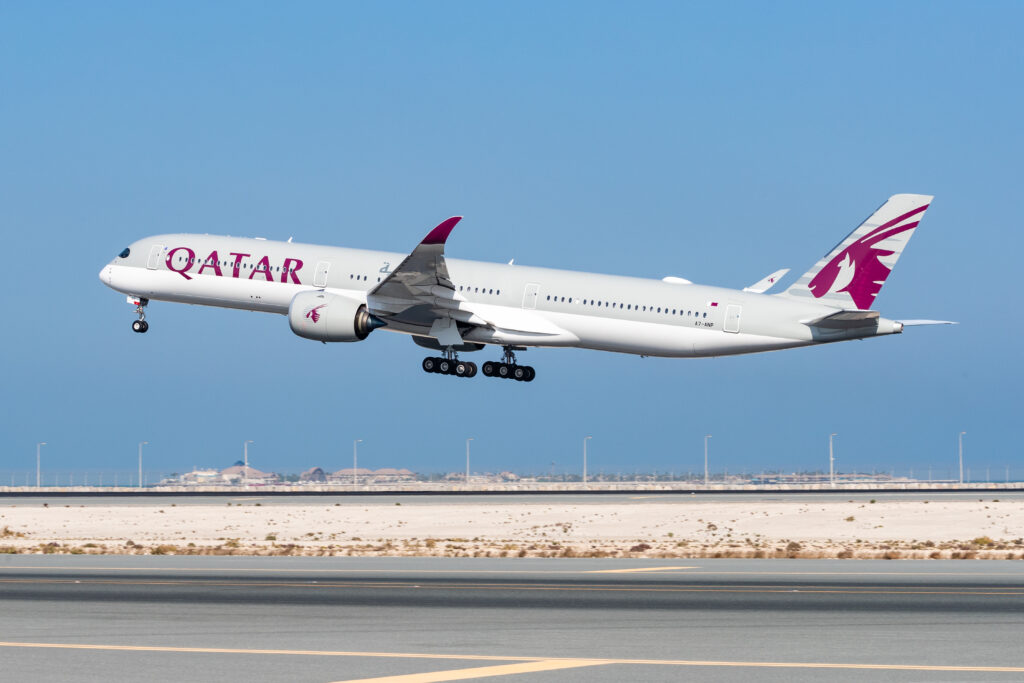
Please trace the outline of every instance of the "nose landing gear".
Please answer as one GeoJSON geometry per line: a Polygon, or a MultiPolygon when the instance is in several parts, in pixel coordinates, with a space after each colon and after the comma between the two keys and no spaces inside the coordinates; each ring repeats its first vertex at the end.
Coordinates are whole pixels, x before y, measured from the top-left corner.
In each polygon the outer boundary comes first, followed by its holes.
{"type": "Polygon", "coordinates": [[[132,330],[137,333],[144,333],[148,331],[149,327],[148,323],[145,319],[145,313],[144,308],[149,303],[147,299],[141,298],[129,297],[128,300],[136,306],[135,311],[138,316],[138,319],[132,323],[132,330]]]}

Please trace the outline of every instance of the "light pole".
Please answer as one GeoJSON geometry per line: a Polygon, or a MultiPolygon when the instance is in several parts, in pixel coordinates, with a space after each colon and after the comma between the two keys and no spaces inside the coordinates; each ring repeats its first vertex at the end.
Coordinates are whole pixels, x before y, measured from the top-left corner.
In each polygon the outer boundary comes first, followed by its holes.
{"type": "Polygon", "coordinates": [[[356,439],[353,443],[353,486],[355,487],[357,484],[357,444],[363,441],[362,439],[356,439]]]}
{"type": "Polygon", "coordinates": [[[712,435],[708,434],[704,436],[704,485],[708,486],[709,482],[708,465],[708,439],[712,438],[712,435]]]}
{"type": "Polygon", "coordinates": [[[142,489],[142,457],[143,445],[149,442],[144,441],[139,443],[138,448],[138,460],[139,482],[138,487],[142,489]]]}
{"type": "Polygon", "coordinates": [[[37,445],[37,469],[36,486],[38,489],[41,485],[40,468],[41,457],[40,453],[41,449],[41,446],[46,445],[46,442],[38,442],[37,445]]]}
{"type": "Polygon", "coordinates": [[[961,431],[958,436],[958,444],[959,466],[959,482],[962,486],[964,482],[963,471],[963,437],[966,433],[965,431],[961,431]]]}
{"type": "Polygon", "coordinates": [[[583,468],[582,481],[585,486],[587,482],[587,441],[593,438],[590,436],[586,436],[583,440],[583,468]]]}
{"type": "Polygon", "coordinates": [[[248,457],[247,453],[249,444],[255,442],[252,440],[246,440],[243,445],[244,449],[244,455],[243,486],[248,487],[248,457]]]}
{"type": "Polygon", "coordinates": [[[833,445],[833,439],[838,433],[831,433],[829,437],[829,453],[830,475],[830,485],[833,489],[835,487],[834,468],[833,445]]]}
{"type": "Polygon", "coordinates": [[[470,474],[470,442],[476,439],[472,437],[466,439],[466,466],[465,481],[468,486],[470,474]]]}

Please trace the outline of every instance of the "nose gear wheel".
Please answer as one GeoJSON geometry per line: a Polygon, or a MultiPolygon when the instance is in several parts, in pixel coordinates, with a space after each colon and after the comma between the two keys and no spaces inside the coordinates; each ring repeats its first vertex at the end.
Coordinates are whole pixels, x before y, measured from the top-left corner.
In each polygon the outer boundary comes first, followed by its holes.
{"type": "Polygon", "coordinates": [[[145,318],[145,307],[148,303],[148,299],[139,298],[135,309],[138,319],[132,323],[132,330],[137,333],[144,333],[148,331],[149,325],[145,318]]]}

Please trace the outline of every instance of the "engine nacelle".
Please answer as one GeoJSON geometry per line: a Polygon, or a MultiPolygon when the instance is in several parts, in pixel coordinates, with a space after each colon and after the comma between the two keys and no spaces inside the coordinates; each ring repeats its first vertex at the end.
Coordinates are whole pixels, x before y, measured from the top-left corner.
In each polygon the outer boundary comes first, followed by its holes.
{"type": "Polygon", "coordinates": [[[295,295],[289,307],[288,319],[291,329],[296,335],[308,339],[325,342],[351,342],[363,340],[375,329],[386,324],[368,312],[366,305],[358,301],[345,297],[326,293],[322,291],[305,291],[295,295]]]}

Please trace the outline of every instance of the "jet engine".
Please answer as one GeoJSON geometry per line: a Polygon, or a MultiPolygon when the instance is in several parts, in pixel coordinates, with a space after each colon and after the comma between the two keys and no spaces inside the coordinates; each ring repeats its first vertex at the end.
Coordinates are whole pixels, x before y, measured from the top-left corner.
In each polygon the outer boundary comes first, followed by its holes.
{"type": "Polygon", "coordinates": [[[307,291],[296,294],[290,303],[288,315],[290,328],[296,335],[308,339],[325,342],[351,342],[364,340],[375,328],[385,326],[385,322],[369,313],[365,304],[349,298],[320,291],[307,291]]]}

